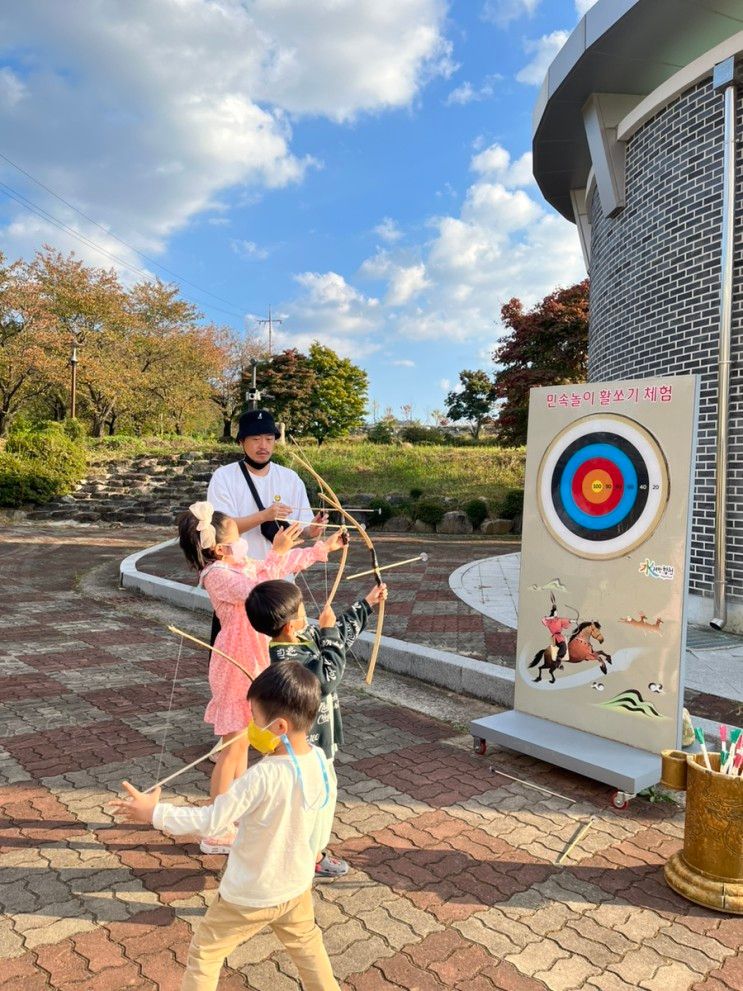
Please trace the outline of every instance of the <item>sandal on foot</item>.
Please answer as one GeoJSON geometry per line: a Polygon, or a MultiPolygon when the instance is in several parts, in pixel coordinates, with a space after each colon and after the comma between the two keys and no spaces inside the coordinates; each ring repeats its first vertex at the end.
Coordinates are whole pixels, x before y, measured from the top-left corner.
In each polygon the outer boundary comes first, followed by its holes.
{"type": "Polygon", "coordinates": [[[325,850],[320,861],[316,862],[315,867],[315,878],[335,878],[343,876],[349,872],[349,865],[343,860],[331,855],[325,850]]]}

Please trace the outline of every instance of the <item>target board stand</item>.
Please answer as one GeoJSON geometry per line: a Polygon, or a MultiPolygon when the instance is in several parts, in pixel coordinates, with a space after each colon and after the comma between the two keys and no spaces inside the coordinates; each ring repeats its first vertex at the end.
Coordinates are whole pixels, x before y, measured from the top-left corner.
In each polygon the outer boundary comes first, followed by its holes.
{"type": "Polygon", "coordinates": [[[691,514],[698,392],[696,376],[685,376],[533,389],[530,394],[519,601],[514,710],[473,721],[469,727],[479,752],[492,742],[593,778],[616,789],[613,801],[620,807],[639,791],[661,781],[661,750],[680,747],[691,514]]]}

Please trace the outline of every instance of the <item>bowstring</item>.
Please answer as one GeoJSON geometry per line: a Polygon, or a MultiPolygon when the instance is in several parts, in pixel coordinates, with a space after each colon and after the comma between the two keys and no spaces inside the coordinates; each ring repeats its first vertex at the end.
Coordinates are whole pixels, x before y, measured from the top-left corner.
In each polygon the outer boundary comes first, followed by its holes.
{"type": "Polygon", "coordinates": [[[166,720],[162,743],[158,759],[157,771],[154,779],[159,781],[167,738],[168,737],[172,710],[179,669],[183,650],[184,638],[180,637],[179,649],[171,685],[171,690],[168,708],[166,715],[166,720]]]}
{"type": "MultiPolygon", "coordinates": [[[[304,573],[300,572],[297,577],[301,578],[311,598],[318,615],[322,611],[304,573]]],[[[347,652],[352,658],[361,672],[365,674],[367,670],[358,657],[354,652],[352,647],[348,646],[346,649],[347,652]]],[[[326,602],[327,600],[327,586],[326,588],[326,602]]]]}

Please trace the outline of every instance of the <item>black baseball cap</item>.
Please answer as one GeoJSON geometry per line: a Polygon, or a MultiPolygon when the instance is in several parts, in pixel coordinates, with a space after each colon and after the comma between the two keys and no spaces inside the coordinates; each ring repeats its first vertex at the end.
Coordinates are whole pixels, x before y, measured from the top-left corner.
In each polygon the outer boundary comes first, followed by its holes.
{"type": "Polygon", "coordinates": [[[277,438],[281,435],[277,428],[272,414],[265,410],[249,410],[240,415],[237,436],[238,443],[247,437],[272,434],[277,438]]]}

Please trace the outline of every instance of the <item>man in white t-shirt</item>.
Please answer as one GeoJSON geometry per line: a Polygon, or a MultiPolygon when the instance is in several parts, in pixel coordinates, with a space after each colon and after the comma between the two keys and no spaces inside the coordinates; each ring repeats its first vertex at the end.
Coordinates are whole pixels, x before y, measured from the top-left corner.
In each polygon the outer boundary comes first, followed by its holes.
{"type": "Polygon", "coordinates": [[[215,470],[208,487],[207,500],[214,508],[234,518],[240,532],[248,542],[249,554],[253,559],[264,560],[272,544],[261,531],[261,524],[287,519],[298,520],[309,524],[304,536],[312,540],[322,534],[322,525],[313,525],[313,518],[304,484],[295,471],[271,462],[278,433],[272,414],[265,410],[250,410],[240,416],[237,439],[245,458],[215,470]]]}

